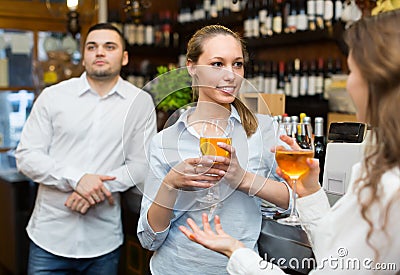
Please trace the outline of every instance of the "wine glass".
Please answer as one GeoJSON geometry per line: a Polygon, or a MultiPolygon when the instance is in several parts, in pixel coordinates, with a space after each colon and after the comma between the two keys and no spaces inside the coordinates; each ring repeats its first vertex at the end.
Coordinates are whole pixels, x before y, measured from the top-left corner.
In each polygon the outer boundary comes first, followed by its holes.
{"type": "MultiPolygon", "coordinates": [[[[233,122],[228,118],[224,119],[220,118],[212,118],[214,119],[209,119],[202,122],[202,126],[200,134],[200,151],[203,156],[207,155],[216,156],[220,156],[229,157],[230,153],[217,145],[218,142],[223,142],[230,145],[232,144],[232,139],[231,135],[233,131],[233,122]]],[[[206,197],[201,201],[209,204],[213,204],[218,203],[220,199],[219,194],[218,182],[217,184],[209,188],[208,189],[206,197]]]]}
{"type": "Polygon", "coordinates": [[[306,161],[309,158],[313,158],[314,154],[311,125],[307,123],[288,122],[290,123],[279,123],[278,129],[277,144],[275,148],[275,158],[279,167],[285,174],[289,176],[293,192],[292,201],[292,208],[289,217],[277,220],[280,223],[290,225],[300,225],[300,221],[296,209],[296,185],[299,178],[309,170],[309,167],[306,161]],[[280,139],[280,135],[286,135],[292,138],[296,142],[290,146],[280,139]]]}

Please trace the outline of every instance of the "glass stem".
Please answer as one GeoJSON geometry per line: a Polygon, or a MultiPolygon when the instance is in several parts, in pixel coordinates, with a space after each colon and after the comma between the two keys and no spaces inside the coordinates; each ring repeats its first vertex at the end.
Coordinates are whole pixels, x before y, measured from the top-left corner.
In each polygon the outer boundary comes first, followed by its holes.
{"type": "Polygon", "coordinates": [[[290,216],[297,216],[296,205],[296,200],[297,194],[296,189],[297,183],[297,179],[291,179],[292,181],[292,192],[293,190],[292,197],[292,207],[291,211],[290,216]]]}

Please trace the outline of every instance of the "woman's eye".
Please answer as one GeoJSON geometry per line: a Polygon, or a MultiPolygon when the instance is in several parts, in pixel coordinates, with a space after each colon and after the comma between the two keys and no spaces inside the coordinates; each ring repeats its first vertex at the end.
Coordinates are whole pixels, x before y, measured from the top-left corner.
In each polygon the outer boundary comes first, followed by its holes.
{"type": "Polygon", "coordinates": [[[243,62],[235,62],[234,65],[235,68],[242,68],[243,66],[243,62]]]}
{"type": "Polygon", "coordinates": [[[217,67],[222,67],[223,66],[222,62],[214,62],[210,64],[212,65],[210,66],[217,67]]]}

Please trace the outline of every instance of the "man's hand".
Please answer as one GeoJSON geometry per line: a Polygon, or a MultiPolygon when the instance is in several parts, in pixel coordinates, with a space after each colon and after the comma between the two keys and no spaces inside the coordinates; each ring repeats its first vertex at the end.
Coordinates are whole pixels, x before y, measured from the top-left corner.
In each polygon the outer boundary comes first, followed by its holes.
{"type": "Polygon", "coordinates": [[[87,211],[90,207],[90,203],[84,198],[76,192],[73,192],[67,199],[64,205],[73,211],[76,211],[82,214],[86,214],[87,211]]]}
{"type": "Polygon", "coordinates": [[[106,197],[110,205],[114,205],[114,201],[111,192],[104,186],[103,181],[116,180],[116,177],[112,176],[92,174],[85,174],[79,181],[76,187],[76,192],[88,201],[92,206],[103,201],[104,201],[106,197]]]}

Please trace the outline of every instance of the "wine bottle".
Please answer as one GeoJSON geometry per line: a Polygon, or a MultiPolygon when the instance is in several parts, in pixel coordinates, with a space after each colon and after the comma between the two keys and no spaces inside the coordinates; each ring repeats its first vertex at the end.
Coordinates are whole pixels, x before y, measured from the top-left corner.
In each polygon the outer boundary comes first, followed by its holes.
{"type": "Polygon", "coordinates": [[[315,87],[315,91],[318,96],[322,99],[323,98],[324,86],[324,63],[323,58],[320,57],[318,60],[317,72],[316,74],[315,87]]]}
{"type": "Polygon", "coordinates": [[[203,6],[205,15],[205,19],[208,20],[212,19],[211,18],[211,0],[204,0],[203,2],[203,6]]]}
{"type": "Polygon", "coordinates": [[[307,63],[306,61],[302,61],[301,65],[300,78],[299,96],[303,96],[307,95],[308,87],[308,68],[307,63]]]}
{"type": "Polygon", "coordinates": [[[293,64],[294,69],[293,76],[292,76],[291,95],[293,98],[297,98],[299,96],[300,82],[300,59],[298,58],[297,57],[294,61],[294,66],[293,64]]]}
{"type": "Polygon", "coordinates": [[[324,14],[324,0],[316,0],[315,3],[315,9],[316,27],[319,29],[324,29],[324,18],[323,20],[324,14]]]}
{"type": "Polygon", "coordinates": [[[267,28],[266,24],[268,12],[268,0],[262,0],[261,8],[260,9],[258,13],[259,20],[260,24],[259,28],[260,34],[262,37],[266,37],[267,35],[267,28]]]}
{"type": "Polygon", "coordinates": [[[315,20],[316,12],[316,1],[314,0],[307,0],[307,9],[308,25],[308,29],[312,31],[316,30],[316,24],[315,20]]]}
{"type": "Polygon", "coordinates": [[[285,76],[284,79],[284,92],[286,96],[291,96],[292,94],[292,79],[293,73],[292,75],[293,63],[291,62],[286,62],[285,76]]]}
{"type": "Polygon", "coordinates": [[[244,20],[243,24],[244,24],[243,28],[244,32],[243,36],[246,38],[251,38],[252,36],[253,18],[252,19],[253,5],[253,1],[248,1],[247,4],[247,8],[246,17],[244,20]]]}
{"type": "Polygon", "coordinates": [[[334,8],[332,0],[325,0],[324,3],[324,23],[326,28],[330,28],[332,27],[332,23],[334,14],[334,8]]]}
{"type": "Polygon", "coordinates": [[[316,92],[316,64],[314,60],[312,60],[310,64],[308,78],[308,86],[307,95],[310,96],[315,96],[316,92]]]}
{"type": "Polygon", "coordinates": [[[335,1],[334,16],[334,20],[335,22],[339,22],[341,19],[343,9],[343,5],[342,0],[337,0],[335,1]]]}
{"type": "Polygon", "coordinates": [[[328,90],[332,83],[332,77],[334,68],[333,67],[333,62],[332,58],[329,58],[327,61],[324,76],[324,99],[326,100],[330,99],[329,98],[328,90]]]}
{"type": "Polygon", "coordinates": [[[264,87],[264,93],[271,93],[271,89],[272,75],[272,63],[271,61],[267,61],[265,64],[265,70],[264,87]]]}
{"type": "Polygon", "coordinates": [[[320,170],[319,179],[320,184],[322,185],[323,179],[324,167],[326,150],[326,146],[323,128],[324,122],[323,124],[324,121],[322,117],[316,117],[315,120],[315,124],[314,145],[314,158],[317,158],[319,161],[320,170]]]}
{"type": "Polygon", "coordinates": [[[287,31],[291,33],[295,33],[297,30],[297,9],[296,0],[289,0],[286,2],[290,3],[290,6],[288,8],[288,12],[287,19],[286,23],[287,31]]]}
{"type": "Polygon", "coordinates": [[[278,81],[277,86],[277,93],[280,94],[284,94],[285,92],[285,65],[284,61],[279,61],[278,81]]]}
{"type": "Polygon", "coordinates": [[[273,94],[277,93],[278,79],[278,63],[274,61],[272,63],[272,73],[270,85],[270,93],[273,94]]]}
{"type": "Polygon", "coordinates": [[[305,1],[301,0],[297,0],[297,10],[296,27],[296,31],[304,31],[308,29],[308,21],[305,4],[305,1]]]}
{"type": "Polygon", "coordinates": [[[282,0],[276,0],[274,7],[273,18],[273,23],[272,27],[273,31],[275,34],[279,34],[282,33],[283,20],[282,15],[282,0]]]}
{"type": "Polygon", "coordinates": [[[259,13],[260,7],[259,2],[260,1],[256,0],[254,2],[253,13],[252,28],[252,37],[257,38],[261,37],[260,36],[260,26],[259,13]]]}

